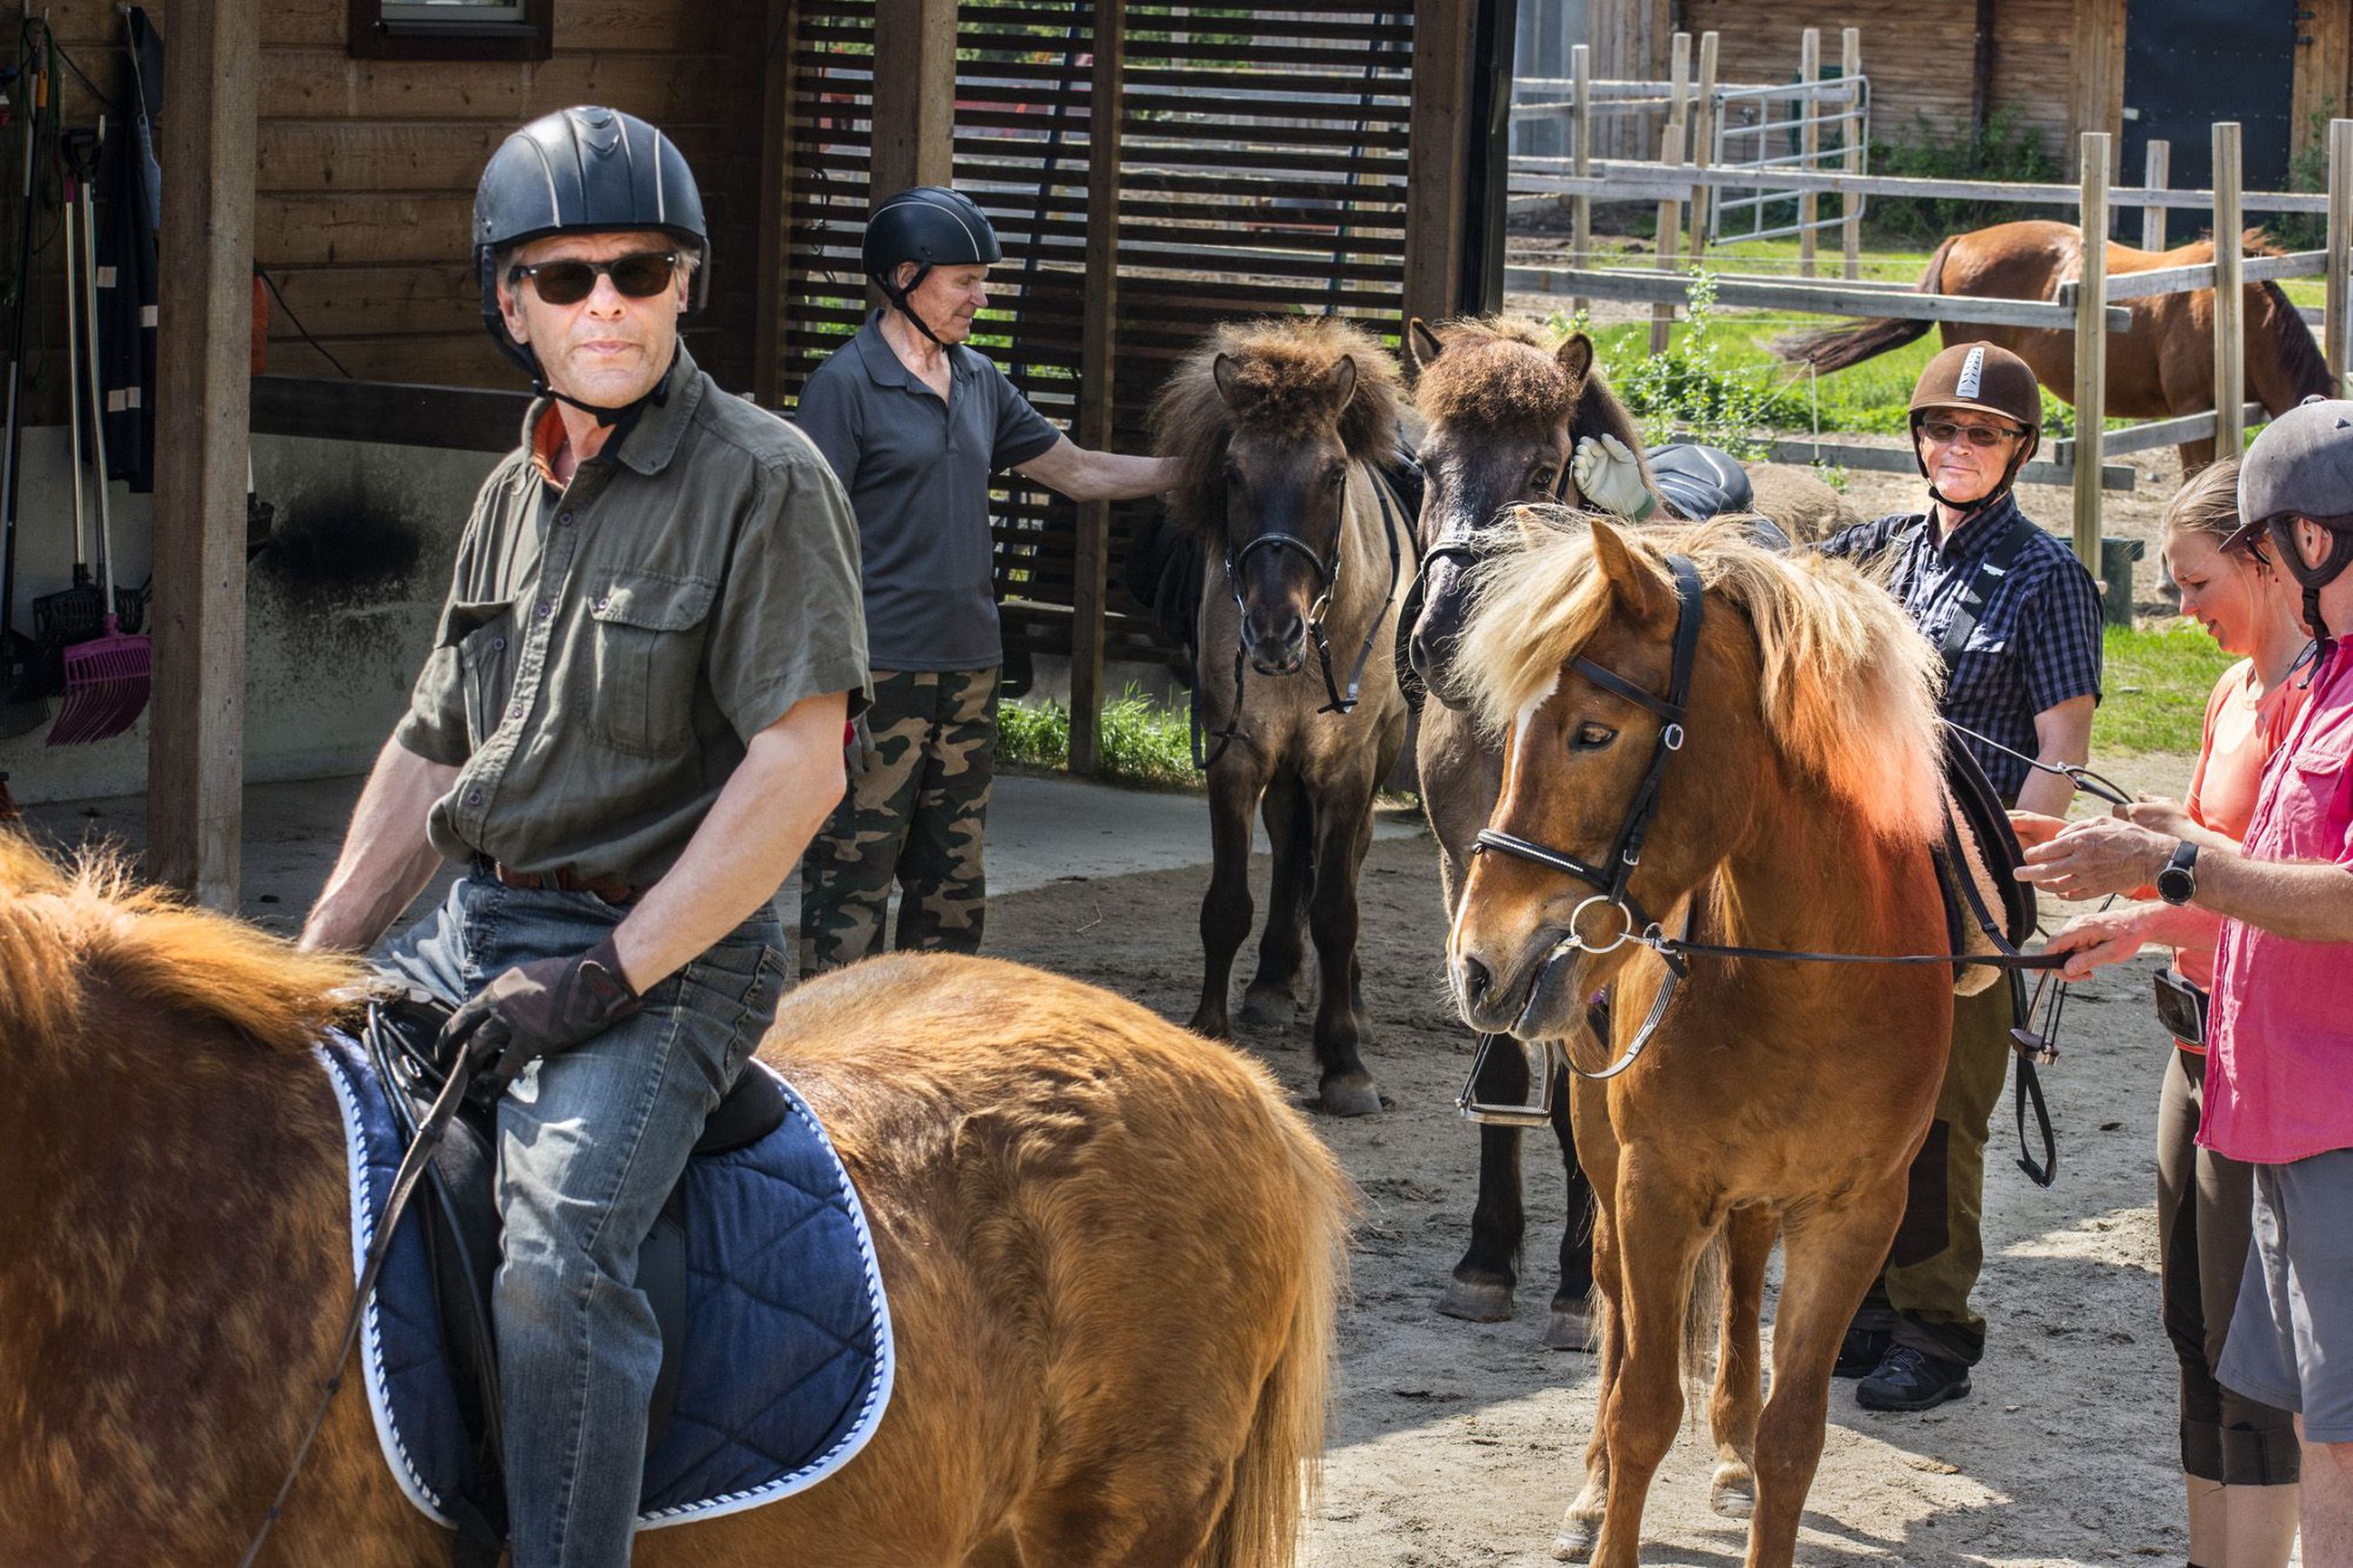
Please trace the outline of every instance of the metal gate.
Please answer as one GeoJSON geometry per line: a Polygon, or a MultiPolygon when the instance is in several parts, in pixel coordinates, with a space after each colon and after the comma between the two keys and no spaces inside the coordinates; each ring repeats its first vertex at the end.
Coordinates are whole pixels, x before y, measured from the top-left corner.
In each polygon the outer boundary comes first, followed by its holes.
{"type": "MultiPolygon", "coordinates": [[[[1144,450],[1145,409],[1172,366],[1219,321],[1302,311],[1342,313],[1393,341],[1401,328],[1412,12],[1297,0],[1271,12],[1138,1],[1125,6],[1114,446],[1144,450]]],[[[1006,247],[976,342],[1048,417],[1068,426],[1079,395],[1087,210],[1087,127],[1092,112],[1092,0],[964,0],[959,9],[954,180],[988,213],[1006,247]]],[[[790,395],[864,316],[856,250],[868,199],[873,0],[801,0],[795,60],[792,223],[784,388],[790,395]]],[[[1024,635],[1035,651],[1068,651],[1076,517],[1072,504],[1009,475],[992,509],[1008,641],[1024,635]]],[[[1149,648],[1149,621],[1121,595],[1116,563],[1150,500],[1113,508],[1111,647],[1149,648]]]]}
{"type": "Polygon", "coordinates": [[[2242,125],[2243,183],[2247,189],[2279,190],[2287,188],[2292,129],[2289,112],[2295,54],[2310,0],[2128,0],[2121,179],[2136,182],[2150,140],[2169,142],[2169,184],[2199,189],[2211,185],[2211,123],[2234,120],[2242,125]]]}

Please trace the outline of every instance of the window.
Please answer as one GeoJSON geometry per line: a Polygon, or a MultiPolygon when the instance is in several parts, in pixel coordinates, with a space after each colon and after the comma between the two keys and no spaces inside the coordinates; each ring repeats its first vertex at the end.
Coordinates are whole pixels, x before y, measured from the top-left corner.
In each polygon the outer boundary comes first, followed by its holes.
{"type": "Polygon", "coordinates": [[[357,58],[401,59],[476,60],[541,60],[550,56],[554,0],[349,0],[349,53],[357,58]]]}

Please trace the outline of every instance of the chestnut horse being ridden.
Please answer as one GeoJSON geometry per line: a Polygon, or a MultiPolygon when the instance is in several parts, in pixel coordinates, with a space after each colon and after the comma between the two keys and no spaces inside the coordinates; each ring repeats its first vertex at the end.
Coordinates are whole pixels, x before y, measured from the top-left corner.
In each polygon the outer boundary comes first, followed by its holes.
{"type": "Polygon", "coordinates": [[[1571,1107],[1578,1149],[1599,1200],[1594,1265],[1604,1303],[1601,1402],[1585,1493],[1570,1507],[1560,1546],[1611,1568],[1635,1568],[1648,1484],[1674,1438],[1683,1404],[1679,1369],[1695,1262],[1720,1230],[1729,1244],[1718,1381],[1711,1409],[1720,1511],[1754,1514],[1748,1568],[1788,1565],[1823,1438],[1831,1370],[1844,1329],[1883,1262],[1905,1206],[1906,1169],[1926,1131],[1944,1066],[1955,981],[1951,969],[1688,958],[1682,983],[1639,937],[1652,923],[1695,942],[1837,953],[1925,954],[1949,951],[1933,845],[1943,824],[1933,653],[1890,596],[1844,563],[1759,549],[1732,522],[1623,534],[1602,521],[1563,531],[1525,512],[1524,548],[1487,564],[1456,666],[1484,721],[1507,733],[1501,800],[1468,876],[1450,942],[1450,969],[1466,1023],[1532,1040],[1565,1038],[1579,1069],[1571,1107]],[[1777,1231],[1786,1238],[1786,1276],[1776,1315],[1772,1398],[1759,1408],[1758,1313],[1767,1260],[1777,1231]],[[1607,1040],[1585,1029],[1588,1000],[1606,985],[1613,996],[1607,1040]]]}
{"type": "MultiPolygon", "coordinates": [[[[890,1295],[898,1366],[894,1397],[865,1452],[812,1489],[748,1511],[640,1534],[636,1563],[725,1568],[762,1565],[1290,1564],[1305,1475],[1318,1460],[1345,1185],[1331,1159],[1258,1067],[1092,987],[997,961],[910,955],[854,965],[789,994],[764,1050],[827,1123],[860,1188],[890,1295]]],[[[105,867],[65,873],[13,835],[0,837],[0,1563],[230,1568],[258,1527],[321,1392],[353,1288],[342,1125],[325,1071],[306,1047],[359,973],[227,920],[130,890],[105,867]]],[[[404,1568],[447,1560],[448,1538],[405,1500],[381,1453],[359,1377],[347,1376],[262,1560],[272,1564],[404,1568]]]]}
{"type": "MultiPolygon", "coordinates": [[[[2127,300],[2131,327],[2107,338],[2106,413],[2111,416],[2147,420],[2214,409],[2213,289],[2210,289],[2127,300]]],[[[1921,292],[2041,301],[2055,297],[2057,287],[2082,276],[2083,244],[2080,227],[2045,219],[2001,224],[1948,237],[1934,255],[1920,281],[1921,292]]],[[[2333,393],[2336,382],[2312,333],[2276,281],[2245,285],[2243,400],[2258,401],[2275,416],[2311,395],[2333,393]]],[[[1933,322],[1874,319],[1839,328],[1789,335],[1775,344],[1775,353],[1789,363],[1810,362],[1826,374],[1923,337],[1933,322]]],[[[2069,330],[1974,325],[1942,328],[1944,343],[1983,341],[2011,350],[2028,362],[2043,386],[2063,401],[2073,397],[2074,333],[2069,330]]],[[[2202,239],[2159,253],[2108,241],[2105,270],[2111,276],[2212,262],[2213,242],[2202,239]]],[[[2212,461],[2212,437],[2179,444],[2185,473],[2212,461]]],[[[2253,255],[2280,254],[2257,230],[2248,230],[2243,242],[2253,255]]]]}
{"type": "Polygon", "coordinates": [[[1397,454],[1400,401],[1394,362],[1368,334],[1334,318],[1312,318],[1223,326],[1177,370],[1153,406],[1156,451],[1182,465],[1174,514],[1203,544],[1204,587],[1197,628],[1198,724],[1213,739],[1207,764],[1215,861],[1200,919],[1205,958],[1201,996],[1190,1026],[1214,1038],[1228,1036],[1231,965],[1252,920],[1248,872],[1254,815],[1261,810],[1273,851],[1270,910],[1241,1016],[1249,1025],[1288,1026],[1303,954],[1303,917],[1318,953],[1318,997],[1314,1029],[1323,1109],[1344,1116],[1378,1111],[1380,1098],[1359,1054],[1365,1026],[1357,958],[1357,872],[1371,838],[1375,795],[1403,745],[1407,711],[1394,675],[1395,612],[1412,566],[1411,520],[1377,470],[1397,454]]]}

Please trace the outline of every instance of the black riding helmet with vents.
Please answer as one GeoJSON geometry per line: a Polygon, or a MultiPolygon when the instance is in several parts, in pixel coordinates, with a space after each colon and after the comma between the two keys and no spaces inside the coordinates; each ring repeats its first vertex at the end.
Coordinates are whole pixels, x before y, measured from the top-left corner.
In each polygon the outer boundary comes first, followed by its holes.
{"type": "Polygon", "coordinates": [[[969,197],[944,186],[922,185],[901,192],[881,202],[868,219],[861,247],[862,270],[894,307],[926,338],[940,342],[908,302],[908,297],[937,266],[992,265],[1002,259],[1001,247],[990,220],[969,197]],[[919,269],[903,289],[893,281],[899,266],[913,262],[919,269]]]}
{"type": "Polygon", "coordinates": [[[1930,495],[1939,502],[1971,515],[1996,503],[2012,489],[2021,469],[2039,447],[2042,413],[2039,384],[2031,368],[2016,353],[1988,342],[1950,345],[1933,358],[1922,373],[1907,408],[1915,461],[1924,478],[1930,478],[1926,459],[1919,453],[1919,426],[1929,414],[1939,409],[1989,414],[2022,428],[2024,435],[1999,482],[1987,495],[1968,503],[1956,502],[1937,493],[1931,479],[1930,495]]]}
{"type": "Polygon", "coordinates": [[[692,256],[695,269],[688,308],[699,308],[707,297],[709,248],[706,225],[697,183],[682,153],[661,132],[633,115],[603,107],[579,106],[547,114],[510,135],[494,153],[482,175],[474,205],[472,240],[484,324],[502,353],[531,375],[537,390],[595,413],[608,425],[630,410],[597,408],[552,392],[534,353],[511,336],[498,308],[495,270],[499,253],[553,234],[654,230],[672,235],[692,256]]]}

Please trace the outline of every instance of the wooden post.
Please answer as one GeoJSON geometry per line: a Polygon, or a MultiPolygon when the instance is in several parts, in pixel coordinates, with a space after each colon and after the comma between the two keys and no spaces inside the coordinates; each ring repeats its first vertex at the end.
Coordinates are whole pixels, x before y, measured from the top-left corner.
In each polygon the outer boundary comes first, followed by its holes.
{"type": "Polygon", "coordinates": [[[149,872],[213,909],[235,910],[239,886],[246,634],[246,510],[259,8],[240,0],[174,0],[164,91],[173,108],[172,176],[163,193],[159,270],[151,725],[149,751],[149,872]]]}
{"type": "MultiPolygon", "coordinates": [[[[2169,177],[2169,142],[2164,140],[2151,140],[2146,145],[2144,184],[2150,192],[2168,188],[2169,177]]],[[[2141,249],[2159,253],[2167,247],[2168,208],[2152,203],[2143,207],[2141,249]]]]}
{"type": "MultiPolygon", "coordinates": [[[[1676,265],[1676,243],[1681,225],[1680,201],[1672,199],[1661,201],[1657,208],[1655,261],[1658,271],[1673,272],[1676,265]]],[[[1669,346],[1674,306],[1662,301],[1653,305],[1649,343],[1652,354],[1663,353],[1669,346]]],[[[1662,134],[1662,163],[1675,164],[1682,161],[1686,127],[1681,120],[1671,120],[1662,134]]]]}
{"type": "Polygon", "coordinates": [[[799,7],[789,0],[766,0],[764,26],[768,47],[763,71],[763,100],[760,131],[760,176],[755,294],[755,342],[754,347],[754,398],[762,407],[780,409],[783,399],[785,304],[788,285],[792,160],[791,110],[792,63],[799,7]]]}
{"type": "Polygon", "coordinates": [[[955,73],[955,0],[876,0],[873,55],[873,100],[871,144],[871,193],[876,200],[916,185],[952,183],[952,141],[955,73]]]}
{"type": "Polygon", "coordinates": [[[1471,138],[1486,129],[1471,123],[1473,0],[1415,0],[1415,47],[1412,54],[1406,214],[1404,314],[1435,320],[1455,315],[1460,306],[1466,239],[1476,221],[1468,189],[1471,138]]]}
{"type": "Polygon", "coordinates": [[[2213,329],[2214,404],[2216,421],[2214,456],[2217,459],[2241,455],[2244,442],[2244,298],[2242,202],[2242,126],[2237,122],[2222,121],[2211,125],[2213,184],[2212,232],[2215,275],[2212,314],[2213,329]]]}
{"type": "Polygon", "coordinates": [[[2328,184],[2327,247],[2329,258],[2327,271],[2323,346],[2330,370],[2337,375],[2342,388],[2353,359],[2353,321],[2348,321],[2348,269],[2353,264],[2353,119],[2332,119],[2328,131],[2328,184]]]}
{"type": "Polygon", "coordinates": [[[2105,240],[2111,178],[2111,138],[2105,132],[2090,132],[2080,136],[2080,231],[2084,238],[2084,258],[2076,298],[2073,532],[2075,552],[2095,578],[2100,575],[2102,478],[2107,347],[2105,315],[2106,301],[2105,240]]]}
{"type": "MultiPolygon", "coordinates": [[[[1715,98],[1718,78],[1719,34],[1713,29],[1701,35],[1693,130],[1688,151],[1691,163],[1703,170],[1709,166],[1713,158],[1716,108],[1715,98]]],[[[1687,252],[1695,266],[1703,259],[1707,245],[1708,209],[1711,191],[1705,184],[1694,184],[1690,199],[1690,227],[1687,252]]]]}
{"type": "MultiPolygon", "coordinates": [[[[1086,279],[1077,421],[1080,445],[1098,451],[1111,448],[1115,405],[1120,178],[1125,0],[1094,0],[1088,132],[1088,218],[1085,247],[1086,279]]],[[[1070,772],[1090,777],[1097,768],[1102,710],[1110,502],[1097,500],[1079,503],[1074,552],[1071,648],[1070,772]]]]}
{"type": "MultiPolygon", "coordinates": [[[[1863,124],[1860,117],[1862,108],[1860,28],[1850,26],[1841,29],[1841,75],[1852,97],[1845,110],[1855,117],[1842,121],[1845,173],[1861,175],[1864,165],[1863,124]]],[[[1846,279],[1860,279],[1862,195],[1851,189],[1842,195],[1843,224],[1842,227],[1843,271],[1846,279]]]]}
{"type": "MultiPolygon", "coordinates": [[[[1821,40],[1820,28],[1809,27],[1802,31],[1800,67],[1801,168],[1810,173],[1816,171],[1820,144],[1819,107],[1813,93],[1820,79],[1821,40]]],[[[1810,189],[1799,196],[1799,253],[1800,276],[1816,276],[1816,237],[1812,226],[1818,218],[1818,195],[1810,189]]]]}
{"type": "Polygon", "coordinates": [[[1680,28],[1672,33],[1671,39],[1669,79],[1669,103],[1662,132],[1660,159],[1661,163],[1672,163],[1665,149],[1664,125],[1689,123],[1688,107],[1692,62],[1692,36],[1680,28]]]}
{"type": "MultiPolygon", "coordinates": [[[[1571,94],[1572,174],[1581,180],[1590,174],[1593,121],[1590,100],[1591,47],[1587,44],[1577,44],[1571,49],[1571,94]]],[[[1589,266],[1591,199],[1581,193],[1572,198],[1572,266],[1579,269],[1589,266]]],[[[1577,298],[1571,300],[1572,312],[1582,312],[1589,307],[1588,300],[1577,298]]]]}

